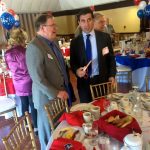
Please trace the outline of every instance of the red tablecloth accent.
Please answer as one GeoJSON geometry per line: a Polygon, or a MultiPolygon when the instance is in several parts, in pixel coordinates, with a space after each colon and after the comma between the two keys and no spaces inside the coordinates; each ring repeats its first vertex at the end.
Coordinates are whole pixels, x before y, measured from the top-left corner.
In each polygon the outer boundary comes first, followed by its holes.
{"type": "Polygon", "coordinates": [[[70,150],[86,150],[84,146],[82,145],[83,144],[77,141],[72,140],[63,138],[56,138],[58,139],[54,140],[52,144],[50,149],[48,150],[63,150],[68,149],[66,148],[67,144],[66,146],[67,143],[69,147],[68,148],[70,150]]]}
{"type": "Polygon", "coordinates": [[[133,117],[133,121],[130,124],[123,128],[118,128],[117,126],[110,124],[106,121],[104,121],[110,117],[110,116],[114,116],[119,115],[120,117],[121,118],[126,116],[126,114],[116,110],[114,110],[110,112],[105,115],[98,120],[98,126],[100,131],[104,131],[105,132],[109,135],[113,137],[122,142],[123,142],[123,138],[128,134],[132,133],[134,131],[141,134],[142,132],[140,127],[136,120],[133,117]]]}
{"type": "MultiPolygon", "coordinates": [[[[6,76],[5,78],[6,84],[7,94],[15,94],[15,91],[13,83],[12,78],[6,76]]],[[[0,75],[0,96],[5,96],[6,94],[4,90],[4,82],[3,77],[4,76],[0,75]]]]}
{"type": "Polygon", "coordinates": [[[110,101],[109,100],[104,98],[99,98],[101,99],[98,99],[92,102],[93,105],[101,107],[100,108],[100,109],[101,114],[104,110],[105,112],[104,106],[104,102],[108,102],[106,103],[110,104],[110,101]]]}
{"type": "Polygon", "coordinates": [[[70,56],[70,49],[68,48],[64,48],[66,49],[61,49],[64,57],[65,56],[67,56],[65,57],[70,56]]]}
{"type": "Polygon", "coordinates": [[[75,112],[65,113],[63,114],[59,120],[60,122],[64,120],[66,120],[68,124],[72,125],[73,126],[78,126],[82,127],[82,125],[84,122],[83,116],[83,112],[81,111],[73,111],[75,112]]]}

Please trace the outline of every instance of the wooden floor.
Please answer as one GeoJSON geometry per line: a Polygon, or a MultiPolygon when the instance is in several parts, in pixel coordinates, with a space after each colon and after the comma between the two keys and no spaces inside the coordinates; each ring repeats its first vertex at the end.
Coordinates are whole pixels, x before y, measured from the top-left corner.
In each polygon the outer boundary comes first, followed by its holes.
{"type": "MultiPolygon", "coordinates": [[[[13,119],[9,119],[5,120],[4,117],[0,117],[0,150],[4,150],[4,147],[1,139],[9,133],[11,128],[13,127],[14,123],[13,119]]],[[[129,84],[121,83],[119,84],[118,85],[118,92],[122,92],[124,93],[128,92],[131,88],[131,85],[129,84]]],[[[75,76],[71,73],[69,74],[71,74],[70,78],[71,82],[72,83],[76,98],[77,99],[76,102],[77,104],[79,101],[79,99],[76,87],[76,80],[75,76]]],[[[40,146],[39,142],[38,137],[36,137],[36,141],[38,149],[40,150],[40,146]]]]}

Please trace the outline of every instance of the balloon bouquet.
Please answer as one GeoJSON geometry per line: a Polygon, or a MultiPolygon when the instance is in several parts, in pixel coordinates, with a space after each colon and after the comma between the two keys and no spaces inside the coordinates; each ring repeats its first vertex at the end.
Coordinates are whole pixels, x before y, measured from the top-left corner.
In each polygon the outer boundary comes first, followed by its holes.
{"type": "Polygon", "coordinates": [[[9,30],[13,28],[11,27],[16,27],[16,28],[20,27],[20,24],[19,17],[15,12],[14,10],[10,9],[8,9],[5,3],[0,0],[0,25],[1,25],[7,30],[9,30]]]}
{"type": "Polygon", "coordinates": [[[150,0],[149,0],[148,5],[147,5],[146,1],[136,0],[134,0],[135,5],[137,5],[139,9],[138,8],[137,15],[140,19],[141,19],[145,17],[149,19],[150,19],[150,0]]]}

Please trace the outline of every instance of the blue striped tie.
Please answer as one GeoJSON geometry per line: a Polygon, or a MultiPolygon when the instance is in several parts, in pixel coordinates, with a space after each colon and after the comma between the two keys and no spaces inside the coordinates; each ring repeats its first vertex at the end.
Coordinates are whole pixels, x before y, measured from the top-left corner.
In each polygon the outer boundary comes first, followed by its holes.
{"type": "MultiPolygon", "coordinates": [[[[92,61],[92,50],[91,46],[90,37],[92,35],[88,34],[85,36],[87,36],[86,41],[86,53],[87,61],[88,63],[91,59],[92,61]]],[[[92,68],[91,64],[88,68],[88,76],[90,76],[92,72],[92,68]]]]}

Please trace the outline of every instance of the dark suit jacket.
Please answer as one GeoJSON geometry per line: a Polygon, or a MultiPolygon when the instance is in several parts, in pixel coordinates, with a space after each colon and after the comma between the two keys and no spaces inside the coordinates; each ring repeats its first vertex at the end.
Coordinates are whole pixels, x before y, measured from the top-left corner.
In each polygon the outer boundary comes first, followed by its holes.
{"type": "MultiPolygon", "coordinates": [[[[108,79],[110,77],[115,77],[116,71],[116,66],[115,59],[111,42],[111,38],[110,38],[109,34],[103,32],[95,31],[96,40],[97,46],[98,62],[99,68],[99,73],[102,78],[104,78],[104,80],[108,79]],[[109,51],[109,53],[104,55],[102,53],[102,49],[106,47],[108,47],[109,51]]],[[[81,33],[80,35],[71,41],[70,50],[70,61],[71,67],[74,73],[76,74],[76,70],[81,67],[85,66],[88,63],[86,58],[85,47],[83,37],[81,33]]],[[[78,78],[78,83],[82,82],[85,79],[83,78],[78,78]]],[[[106,82],[105,80],[104,82],[106,82]]]]}

